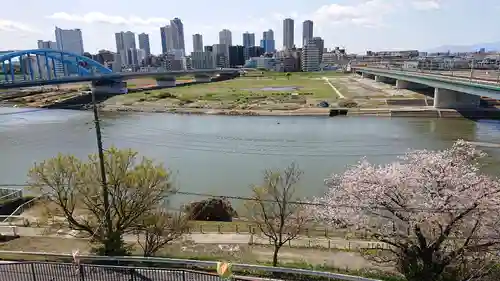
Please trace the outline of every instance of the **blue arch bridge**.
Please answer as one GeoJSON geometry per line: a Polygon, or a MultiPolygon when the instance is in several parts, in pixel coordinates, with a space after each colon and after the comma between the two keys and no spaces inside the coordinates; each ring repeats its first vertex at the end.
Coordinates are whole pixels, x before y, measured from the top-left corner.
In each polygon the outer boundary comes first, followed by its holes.
{"type": "Polygon", "coordinates": [[[0,89],[7,89],[28,87],[50,85],[56,85],[83,82],[91,82],[94,90],[110,93],[121,93],[126,92],[126,84],[125,80],[140,77],[154,77],[159,86],[175,86],[176,82],[174,77],[187,74],[193,74],[196,82],[210,82],[213,75],[238,75],[238,69],[212,69],[177,71],[137,72],[112,72],[112,70],[96,61],[84,56],[59,50],[47,49],[34,49],[30,50],[0,52],[0,89]]]}

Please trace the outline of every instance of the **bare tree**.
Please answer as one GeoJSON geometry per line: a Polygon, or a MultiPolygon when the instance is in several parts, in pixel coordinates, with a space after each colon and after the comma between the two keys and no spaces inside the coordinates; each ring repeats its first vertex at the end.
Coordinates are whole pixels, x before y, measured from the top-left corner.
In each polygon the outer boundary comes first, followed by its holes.
{"type": "Polygon", "coordinates": [[[189,227],[189,219],[188,215],[178,212],[173,212],[153,211],[146,215],[141,219],[137,228],[137,241],[143,251],[143,255],[146,257],[154,256],[158,251],[170,242],[180,238],[185,233],[186,233],[189,227]]]}
{"type": "Polygon", "coordinates": [[[169,172],[160,164],[155,164],[152,160],[145,158],[140,159],[137,153],[130,150],[123,150],[111,148],[105,151],[105,168],[108,180],[107,185],[109,194],[110,208],[106,210],[103,203],[103,194],[98,155],[90,155],[87,161],[83,161],[73,156],[61,154],[54,158],[35,164],[28,174],[31,185],[56,207],[68,224],[70,228],[87,234],[92,240],[102,244],[97,253],[107,255],[121,255],[126,254],[126,248],[123,239],[123,235],[132,232],[134,228],[150,211],[159,207],[174,192],[169,180],[169,172]],[[107,211],[111,216],[112,220],[109,226],[105,219],[107,211]]]}
{"type": "Polygon", "coordinates": [[[281,247],[286,243],[296,238],[307,222],[304,208],[300,205],[296,204],[298,198],[294,198],[295,188],[303,172],[293,163],[283,171],[273,170],[267,170],[264,174],[264,182],[262,186],[256,186],[252,188],[253,194],[251,200],[246,205],[248,214],[257,225],[263,235],[269,238],[272,242],[274,246],[273,259],[273,266],[277,266],[278,262],[278,253],[281,247]]]}

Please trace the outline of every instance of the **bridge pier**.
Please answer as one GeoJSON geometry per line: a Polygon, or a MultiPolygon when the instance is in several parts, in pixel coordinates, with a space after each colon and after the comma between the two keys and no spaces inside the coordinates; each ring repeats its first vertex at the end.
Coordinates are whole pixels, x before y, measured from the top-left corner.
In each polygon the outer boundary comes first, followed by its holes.
{"type": "Polygon", "coordinates": [[[157,86],[164,87],[175,87],[176,85],[176,78],[173,76],[167,76],[163,77],[159,77],[155,78],[157,85],[157,86]]]}
{"type": "Polygon", "coordinates": [[[127,84],[127,83],[120,79],[104,79],[106,80],[102,80],[92,81],[92,84],[91,89],[94,94],[103,94],[105,95],[110,94],[114,95],[119,94],[124,94],[128,93],[127,84]]]}
{"type": "Polygon", "coordinates": [[[195,77],[195,82],[202,83],[206,83],[211,82],[211,77],[210,75],[202,74],[196,74],[195,77]]]}
{"type": "Polygon", "coordinates": [[[370,75],[368,73],[364,72],[361,73],[362,78],[370,78],[370,75]]]}
{"type": "Polygon", "coordinates": [[[480,101],[480,96],[464,93],[446,89],[439,88],[435,88],[434,97],[434,108],[447,109],[474,108],[479,107],[480,101]]]}
{"type": "Polygon", "coordinates": [[[409,84],[411,84],[407,81],[405,81],[403,80],[397,79],[396,82],[396,88],[399,89],[405,89],[409,88],[409,84]]]}
{"type": "Polygon", "coordinates": [[[376,75],[375,78],[375,82],[384,82],[386,81],[386,77],[380,76],[381,75],[376,75]]]}

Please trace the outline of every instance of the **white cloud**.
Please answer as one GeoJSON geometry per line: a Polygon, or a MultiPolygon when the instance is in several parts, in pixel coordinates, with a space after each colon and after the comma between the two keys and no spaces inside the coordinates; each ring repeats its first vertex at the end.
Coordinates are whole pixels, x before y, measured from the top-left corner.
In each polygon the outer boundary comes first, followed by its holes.
{"type": "Polygon", "coordinates": [[[171,21],[166,18],[159,18],[155,17],[149,18],[142,18],[135,16],[124,17],[120,16],[109,15],[99,12],[90,12],[82,15],[74,14],[69,14],[65,12],[58,12],[48,16],[48,18],[67,21],[80,22],[91,24],[96,23],[101,23],[113,25],[139,25],[143,26],[158,25],[163,25],[167,24],[171,21]]]}
{"type": "Polygon", "coordinates": [[[395,12],[395,3],[390,0],[371,0],[354,5],[346,5],[336,4],[324,5],[314,12],[313,17],[314,21],[323,24],[352,24],[370,27],[384,26],[384,17],[388,14],[395,12]]]}
{"type": "Polygon", "coordinates": [[[38,30],[26,24],[19,22],[8,20],[6,20],[0,19],[0,31],[9,32],[23,32],[36,33],[39,31],[38,30]]]}
{"type": "Polygon", "coordinates": [[[411,3],[414,8],[420,10],[435,10],[440,8],[440,4],[438,1],[434,0],[417,0],[419,1],[414,1],[411,3]]]}

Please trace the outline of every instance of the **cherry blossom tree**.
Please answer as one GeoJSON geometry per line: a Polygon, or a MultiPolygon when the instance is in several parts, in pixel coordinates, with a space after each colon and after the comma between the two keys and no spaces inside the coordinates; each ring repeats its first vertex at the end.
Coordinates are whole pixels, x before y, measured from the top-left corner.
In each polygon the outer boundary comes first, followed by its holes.
{"type": "Polygon", "coordinates": [[[380,166],[371,164],[364,159],[341,174],[332,176],[325,181],[329,189],[324,196],[314,200],[322,205],[313,208],[318,220],[331,224],[346,224],[350,227],[358,229],[363,228],[374,238],[389,245],[389,257],[397,266],[400,271],[409,281],[466,280],[478,280],[490,271],[488,263],[494,255],[500,242],[498,230],[499,222],[499,204],[500,180],[480,173],[480,160],[487,155],[468,142],[459,139],[451,148],[440,151],[418,150],[409,152],[397,162],[380,166]]]}

